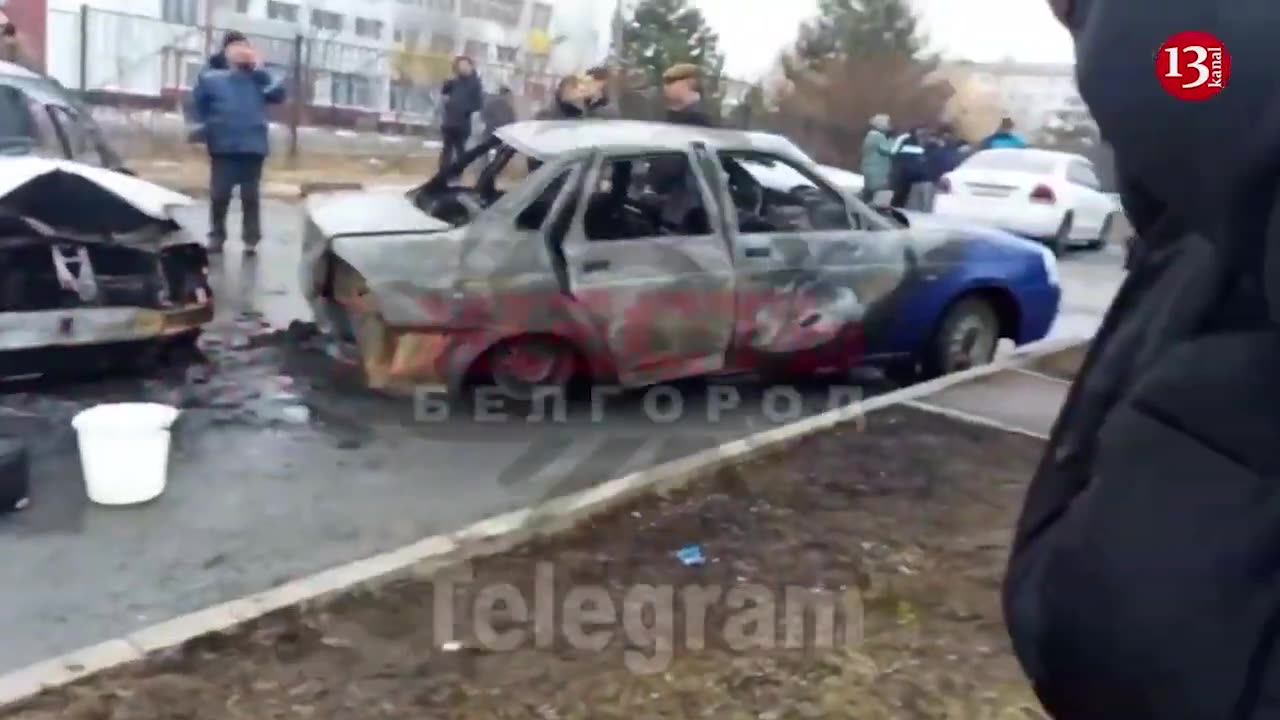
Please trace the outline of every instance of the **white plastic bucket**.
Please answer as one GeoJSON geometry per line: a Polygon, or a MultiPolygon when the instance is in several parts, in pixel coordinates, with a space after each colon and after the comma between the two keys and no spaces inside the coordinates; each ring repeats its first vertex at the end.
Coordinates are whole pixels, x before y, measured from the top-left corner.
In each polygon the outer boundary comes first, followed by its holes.
{"type": "Polygon", "coordinates": [[[170,428],[179,415],[178,408],[156,403],[117,403],[99,405],[78,413],[71,422],[78,435],[81,462],[88,496],[92,502],[103,505],[132,505],[150,501],[161,495],[166,486],[170,440],[170,428]]]}

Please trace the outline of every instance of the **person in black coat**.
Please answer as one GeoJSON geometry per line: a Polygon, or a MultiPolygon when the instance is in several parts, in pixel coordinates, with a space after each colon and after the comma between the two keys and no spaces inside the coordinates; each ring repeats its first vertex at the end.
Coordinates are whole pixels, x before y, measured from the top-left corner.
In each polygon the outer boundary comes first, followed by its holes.
{"type": "MultiPolygon", "coordinates": [[[[1280,382],[1280,97],[1275,91],[1274,28],[1280,27],[1280,3],[1268,0],[1054,0],[1053,7],[1074,38],[1079,90],[1107,143],[1114,149],[1121,202],[1141,242],[1132,266],[1091,344],[1044,448],[1017,524],[1004,587],[1004,612],[1014,650],[1048,714],[1057,720],[1259,720],[1280,717],[1280,382]],[[1192,103],[1176,98],[1152,76],[1152,50],[1185,29],[1210,38],[1203,90],[1217,95],[1192,103]],[[1230,75],[1221,71],[1229,52],[1230,75]]],[[[1196,79],[1196,54],[1177,54],[1184,77],[1196,79]]]]}
{"type": "Polygon", "coordinates": [[[470,58],[461,55],[453,61],[454,76],[443,84],[442,92],[444,99],[441,123],[442,147],[439,164],[443,167],[456,161],[465,151],[472,129],[472,119],[475,113],[480,112],[484,105],[483,87],[470,58]]]}

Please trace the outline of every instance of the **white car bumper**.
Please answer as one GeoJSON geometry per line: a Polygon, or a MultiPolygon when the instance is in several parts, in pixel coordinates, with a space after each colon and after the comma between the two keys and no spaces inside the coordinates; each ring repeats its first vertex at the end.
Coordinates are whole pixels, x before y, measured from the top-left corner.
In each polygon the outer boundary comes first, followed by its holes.
{"type": "Polygon", "coordinates": [[[1062,208],[1050,205],[1036,205],[1029,202],[1017,202],[1004,199],[940,194],[935,197],[933,211],[938,216],[1001,229],[1017,234],[1034,238],[1051,238],[1057,233],[1066,211],[1062,208]]]}

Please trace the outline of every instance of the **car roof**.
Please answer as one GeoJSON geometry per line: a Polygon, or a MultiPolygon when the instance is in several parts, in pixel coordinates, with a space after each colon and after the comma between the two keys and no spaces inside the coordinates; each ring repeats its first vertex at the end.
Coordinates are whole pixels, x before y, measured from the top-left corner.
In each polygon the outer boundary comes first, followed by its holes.
{"type": "Polygon", "coordinates": [[[646,151],[685,151],[692,143],[702,142],[712,149],[768,152],[803,161],[810,161],[801,150],[787,139],[776,135],[732,129],[713,128],[644,121],[587,119],[582,120],[529,121],[515,123],[499,128],[495,134],[503,141],[523,154],[543,159],[592,148],[604,148],[646,151]]]}
{"type": "Polygon", "coordinates": [[[75,107],[76,103],[71,93],[53,79],[30,70],[17,64],[0,61],[0,85],[7,85],[19,88],[34,100],[43,104],[71,107],[75,107]]]}

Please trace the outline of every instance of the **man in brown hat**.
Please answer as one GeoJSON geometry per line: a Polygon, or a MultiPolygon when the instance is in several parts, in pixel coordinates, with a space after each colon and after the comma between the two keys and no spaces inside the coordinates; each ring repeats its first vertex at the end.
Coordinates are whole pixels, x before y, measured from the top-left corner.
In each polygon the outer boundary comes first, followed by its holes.
{"type": "Polygon", "coordinates": [[[665,118],[668,123],[712,127],[717,124],[702,104],[701,85],[701,72],[698,66],[688,63],[681,63],[671,67],[663,75],[663,93],[668,108],[665,118]]]}

